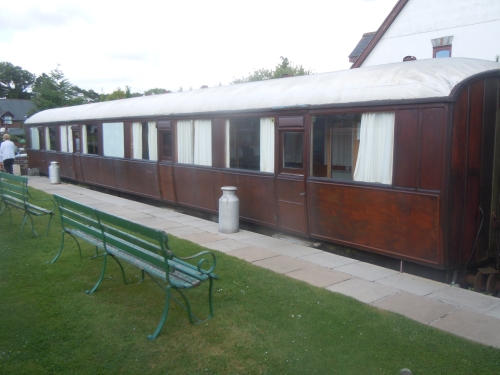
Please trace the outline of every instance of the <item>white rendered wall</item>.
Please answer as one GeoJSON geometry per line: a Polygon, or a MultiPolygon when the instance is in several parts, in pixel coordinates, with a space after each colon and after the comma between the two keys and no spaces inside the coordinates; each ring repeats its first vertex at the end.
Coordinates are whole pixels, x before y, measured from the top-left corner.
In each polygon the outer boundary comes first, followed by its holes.
{"type": "Polygon", "coordinates": [[[453,36],[452,49],[452,57],[467,57],[493,61],[500,52],[500,0],[410,0],[376,46],[361,65],[368,66],[399,62],[407,55],[411,55],[421,59],[432,58],[433,54],[432,39],[449,36],[453,36]]]}

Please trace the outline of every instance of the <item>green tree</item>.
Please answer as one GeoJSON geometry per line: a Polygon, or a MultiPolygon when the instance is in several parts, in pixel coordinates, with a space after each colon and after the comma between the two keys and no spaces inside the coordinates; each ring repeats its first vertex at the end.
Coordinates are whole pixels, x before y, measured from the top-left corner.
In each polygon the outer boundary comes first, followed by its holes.
{"type": "Polygon", "coordinates": [[[148,96],[149,95],[156,95],[168,93],[171,91],[161,88],[151,88],[153,89],[146,90],[144,93],[144,95],[148,96]]]}
{"type": "Polygon", "coordinates": [[[307,75],[312,74],[312,70],[306,70],[300,65],[296,66],[291,63],[286,57],[280,56],[281,63],[277,65],[274,69],[270,69],[262,68],[254,70],[251,74],[250,72],[248,76],[236,79],[231,82],[233,84],[256,81],[260,81],[264,80],[280,78],[292,76],[307,75]]]}
{"type": "Polygon", "coordinates": [[[58,67],[48,74],[44,73],[36,78],[33,88],[33,101],[36,107],[31,111],[30,115],[39,111],[47,109],[83,104],[92,100],[85,94],[93,91],[88,91],[88,92],[70,83],[65,77],[62,71],[58,67]]]}
{"type": "Polygon", "coordinates": [[[35,81],[35,75],[23,69],[8,62],[0,62],[0,98],[15,99],[31,99],[32,94],[26,90],[31,88],[35,81]]]}

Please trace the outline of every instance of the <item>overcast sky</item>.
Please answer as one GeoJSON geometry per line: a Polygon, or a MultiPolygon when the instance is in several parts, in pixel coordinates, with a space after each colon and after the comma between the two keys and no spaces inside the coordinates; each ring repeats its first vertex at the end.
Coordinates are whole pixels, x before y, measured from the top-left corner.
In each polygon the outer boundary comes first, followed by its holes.
{"type": "Polygon", "coordinates": [[[310,0],[306,1],[256,0],[251,1],[193,0],[144,0],[131,2],[110,0],[13,0],[0,2],[0,49],[2,53],[0,60],[9,62],[35,74],[48,73],[59,65],[68,80],[81,88],[109,93],[120,87],[130,86],[133,93],[157,87],[177,91],[181,86],[185,89],[228,84],[235,78],[239,78],[258,68],[272,68],[280,62],[280,56],[285,56],[293,63],[317,73],[349,69],[348,56],[365,32],[376,31],[398,0],[310,0]]]}

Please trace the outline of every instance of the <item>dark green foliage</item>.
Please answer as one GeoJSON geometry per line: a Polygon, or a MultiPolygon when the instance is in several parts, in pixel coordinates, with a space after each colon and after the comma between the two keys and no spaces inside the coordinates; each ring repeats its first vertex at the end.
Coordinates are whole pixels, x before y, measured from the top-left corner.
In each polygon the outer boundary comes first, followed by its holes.
{"type": "Polygon", "coordinates": [[[0,98],[15,99],[31,99],[31,93],[27,91],[29,90],[35,81],[35,75],[23,69],[8,62],[0,62],[0,98]]]}
{"type": "MultiPolygon", "coordinates": [[[[217,253],[218,263],[214,297],[215,317],[206,324],[195,326],[189,324],[185,312],[174,303],[161,334],[152,342],[145,337],[158,322],[163,300],[161,290],[149,279],[140,284],[127,286],[123,284],[118,266],[110,260],[107,276],[95,294],[87,295],[83,292],[94,284],[100,272],[102,259],[79,258],[76,246],[68,239],[68,246],[55,264],[46,264],[58,250],[60,243],[60,224],[57,220],[53,223],[49,237],[18,239],[21,217],[17,216],[11,226],[7,217],[0,217],[0,374],[302,374],[398,374],[401,368],[410,368],[414,374],[497,374],[500,367],[500,351],[471,342],[423,325],[395,314],[378,310],[354,300],[247,263],[223,253],[217,253]]],[[[169,244],[178,256],[200,251],[202,247],[171,236],[169,244]]],[[[200,308],[206,307],[206,290],[198,288],[190,294],[192,302],[200,301],[200,308]]],[[[130,279],[138,280],[139,271],[131,267],[125,271],[130,279]]],[[[95,252],[91,246],[83,246],[84,255],[91,256],[95,252]]],[[[32,191],[37,198],[48,196],[32,191]]]]}
{"type": "Polygon", "coordinates": [[[312,70],[305,70],[301,65],[295,66],[291,64],[287,58],[281,56],[281,63],[277,65],[274,69],[268,69],[262,68],[255,70],[246,77],[239,78],[234,80],[232,84],[264,80],[280,78],[294,76],[307,75],[312,74],[312,70]]]}

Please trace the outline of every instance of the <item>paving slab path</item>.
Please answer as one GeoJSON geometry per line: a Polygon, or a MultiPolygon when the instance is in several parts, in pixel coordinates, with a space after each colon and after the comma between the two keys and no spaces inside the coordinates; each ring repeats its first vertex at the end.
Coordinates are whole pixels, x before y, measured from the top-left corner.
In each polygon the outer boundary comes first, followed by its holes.
{"type": "Polygon", "coordinates": [[[49,178],[41,176],[29,176],[29,186],[51,194],[57,194],[79,202],[148,226],[164,230],[168,233],[212,249],[223,252],[268,269],[334,292],[341,293],[378,308],[395,312],[419,322],[486,345],[500,348],[500,299],[441,283],[362,262],[301,245],[244,230],[231,234],[218,233],[218,224],[166,209],[102,193],[80,186],[69,184],[50,184],[49,178]]]}

